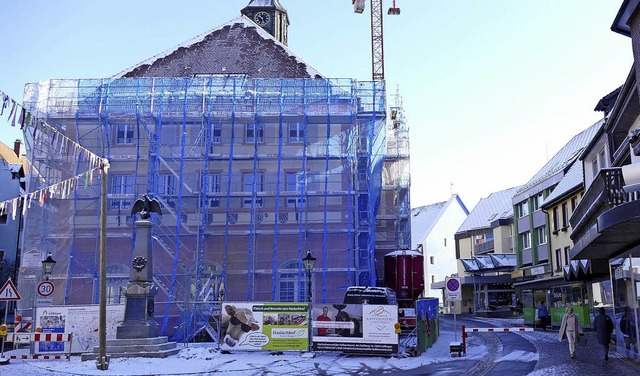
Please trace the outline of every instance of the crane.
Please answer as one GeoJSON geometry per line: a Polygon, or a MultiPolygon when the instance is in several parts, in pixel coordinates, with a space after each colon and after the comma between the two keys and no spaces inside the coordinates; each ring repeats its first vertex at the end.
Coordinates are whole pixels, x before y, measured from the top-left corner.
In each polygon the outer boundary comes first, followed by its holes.
{"type": "MultiPolygon", "coordinates": [[[[384,80],[384,57],[383,34],[383,0],[371,0],[371,35],[372,57],[372,77],[374,81],[384,80]]],[[[352,0],[352,4],[354,5],[354,12],[360,14],[364,12],[366,0],[352,0]]],[[[396,2],[393,0],[393,6],[389,8],[387,14],[390,15],[400,15],[400,8],[396,7],[396,2]]]]}

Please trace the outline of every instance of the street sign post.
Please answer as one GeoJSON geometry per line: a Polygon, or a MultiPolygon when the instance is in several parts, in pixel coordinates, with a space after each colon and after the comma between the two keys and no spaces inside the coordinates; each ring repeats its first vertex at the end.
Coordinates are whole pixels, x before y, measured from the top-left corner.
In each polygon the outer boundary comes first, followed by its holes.
{"type": "MultiPolygon", "coordinates": [[[[1,331],[6,332],[6,326],[8,311],[8,301],[17,301],[22,300],[16,288],[11,279],[8,279],[6,283],[0,289],[0,301],[5,301],[5,312],[4,321],[3,325],[5,329],[1,331]]],[[[8,359],[4,359],[4,335],[2,338],[2,344],[0,347],[0,362],[4,364],[8,363],[8,359]]]]}
{"type": "Polygon", "coordinates": [[[461,279],[458,277],[448,277],[445,281],[446,293],[446,297],[447,301],[462,301],[461,286],[461,279]]]}
{"type": "Polygon", "coordinates": [[[462,301],[461,286],[461,279],[458,277],[447,277],[445,280],[445,284],[446,300],[451,303],[453,307],[454,317],[454,339],[457,344],[456,313],[454,301],[462,301]]]}

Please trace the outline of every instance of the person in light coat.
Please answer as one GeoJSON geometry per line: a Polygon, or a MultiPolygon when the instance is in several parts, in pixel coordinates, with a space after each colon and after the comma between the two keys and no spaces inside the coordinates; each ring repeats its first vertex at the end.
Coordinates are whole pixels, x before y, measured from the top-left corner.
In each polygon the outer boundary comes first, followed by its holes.
{"type": "Polygon", "coordinates": [[[583,335],[583,330],[579,324],[577,315],[574,315],[572,306],[567,306],[566,312],[563,316],[559,332],[559,341],[563,341],[562,340],[566,334],[569,345],[569,349],[571,358],[576,358],[576,344],[578,335],[583,335]]]}

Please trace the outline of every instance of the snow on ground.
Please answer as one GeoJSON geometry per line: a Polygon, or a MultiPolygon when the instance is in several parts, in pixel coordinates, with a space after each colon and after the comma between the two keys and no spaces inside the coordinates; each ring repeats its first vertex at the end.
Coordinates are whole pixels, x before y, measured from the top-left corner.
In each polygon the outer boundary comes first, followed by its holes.
{"type": "MultiPolygon", "coordinates": [[[[449,343],[454,341],[454,333],[441,331],[439,341],[419,357],[403,357],[345,356],[336,352],[317,352],[313,358],[309,354],[297,352],[286,352],[282,355],[271,355],[267,352],[237,352],[229,354],[223,354],[216,350],[215,344],[190,344],[182,349],[179,354],[164,359],[142,358],[120,358],[111,360],[107,371],[97,370],[95,361],[81,362],[79,357],[72,357],[71,361],[59,360],[55,361],[41,360],[11,360],[10,364],[0,367],[0,375],[5,376],[17,375],[32,376],[87,375],[127,375],[131,376],[154,375],[194,375],[210,372],[235,375],[252,375],[266,369],[272,374],[287,375],[325,374],[336,375],[359,371],[365,373],[369,370],[386,370],[399,372],[430,364],[450,361],[449,343]]],[[[487,348],[479,344],[468,348],[466,359],[480,359],[486,356],[487,348]]],[[[4,352],[8,355],[14,355],[28,350],[17,350],[12,352],[4,352]]],[[[456,336],[460,341],[460,333],[456,336]]]]}

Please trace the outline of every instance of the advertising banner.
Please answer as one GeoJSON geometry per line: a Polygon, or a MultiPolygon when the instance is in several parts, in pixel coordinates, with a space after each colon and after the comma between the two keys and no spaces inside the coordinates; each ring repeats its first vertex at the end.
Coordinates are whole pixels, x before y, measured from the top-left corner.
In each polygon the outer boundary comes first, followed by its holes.
{"type": "Polygon", "coordinates": [[[308,350],[309,327],[308,322],[308,303],[274,303],[224,302],[222,306],[221,319],[221,350],[258,350],[281,351],[293,350],[302,351],[308,350]]]}
{"type": "Polygon", "coordinates": [[[416,300],[417,322],[417,348],[418,354],[422,353],[433,345],[438,340],[439,332],[438,320],[439,298],[425,298],[416,300]]]}
{"type": "Polygon", "coordinates": [[[313,351],[339,351],[351,353],[376,354],[392,354],[398,352],[398,336],[395,332],[395,325],[398,321],[398,305],[387,305],[334,304],[330,305],[313,305],[312,310],[312,325],[313,329],[312,342],[313,351]]]}
{"type": "MultiPolygon", "coordinates": [[[[75,354],[92,351],[93,347],[98,346],[99,326],[99,305],[89,305],[87,306],[63,306],[41,307],[36,308],[35,326],[42,329],[42,333],[73,333],[70,352],[75,354]]],[[[124,316],[124,305],[108,305],[106,315],[106,339],[115,339],[117,325],[122,323],[124,316]]],[[[35,345],[34,354],[44,354],[56,352],[69,352],[68,343],[60,342],[40,342],[35,345]]]]}

